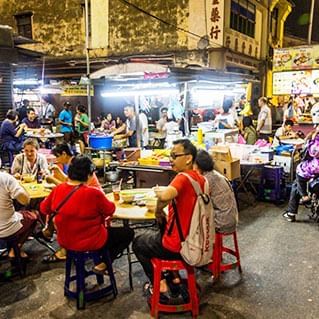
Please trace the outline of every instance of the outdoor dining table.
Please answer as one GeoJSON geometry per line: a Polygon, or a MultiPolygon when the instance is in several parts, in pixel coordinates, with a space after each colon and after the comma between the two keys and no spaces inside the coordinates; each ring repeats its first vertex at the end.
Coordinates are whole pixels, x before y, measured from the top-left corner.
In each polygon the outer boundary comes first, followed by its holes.
{"type": "Polygon", "coordinates": [[[24,135],[27,137],[33,138],[46,139],[51,139],[62,138],[64,135],[61,133],[47,133],[43,134],[37,133],[29,132],[24,135]]]}
{"type": "MultiPolygon", "coordinates": [[[[122,221],[124,227],[130,227],[130,222],[143,222],[141,223],[151,222],[155,222],[155,213],[149,212],[145,206],[139,206],[133,203],[131,204],[120,201],[114,201],[113,193],[109,193],[105,195],[110,201],[114,202],[116,206],[116,210],[112,218],[117,219],[122,221]]],[[[131,256],[133,253],[129,246],[127,249],[127,254],[129,269],[129,281],[131,292],[133,289],[132,266],[132,264],[137,262],[136,260],[132,260],[131,256]]],[[[149,227],[149,223],[147,225],[139,227],[132,227],[135,228],[144,228],[149,227]]],[[[152,191],[150,189],[139,189],[146,192],[152,191]]],[[[138,191],[138,189],[134,189],[138,191]]],[[[153,227],[154,223],[152,223],[153,227]]]]}
{"type": "Polygon", "coordinates": [[[47,184],[46,182],[41,183],[33,182],[28,183],[24,182],[21,181],[20,184],[26,191],[30,197],[30,199],[39,199],[47,197],[50,193],[52,189],[53,188],[51,188],[45,186],[51,186],[51,184],[47,184]]]}
{"type": "Polygon", "coordinates": [[[257,194],[257,191],[254,186],[249,180],[249,178],[256,170],[260,170],[261,169],[266,165],[270,163],[270,161],[256,162],[246,161],[242,160],[240,161],[241,171],[245,173],[242,175],[239,183],[236,188],[236,192],[237,192],[241,189],[243,189],[247,195],[247,193],[249,193],[246,186],[249,185],[255,194],[257,194]]]}

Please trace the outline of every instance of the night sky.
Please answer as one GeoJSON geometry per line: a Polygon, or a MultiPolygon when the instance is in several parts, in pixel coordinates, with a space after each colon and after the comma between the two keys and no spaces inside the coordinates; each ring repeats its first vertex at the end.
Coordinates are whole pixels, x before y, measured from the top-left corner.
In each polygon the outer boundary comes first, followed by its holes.
{"type": "MultiPolygon", "coordinates": [[[[308,28],[310,8],[311,0],[292,0],[295,5],[292,11],[288,17],[286,21],[285,28],[285,32],[294,36],[301,37],[306,39],[308,35],[308,28]]],[[[315,5],[313,22],[312,35],[312,41],[319,41],[319,0],[315,0],[315,5]]]]}

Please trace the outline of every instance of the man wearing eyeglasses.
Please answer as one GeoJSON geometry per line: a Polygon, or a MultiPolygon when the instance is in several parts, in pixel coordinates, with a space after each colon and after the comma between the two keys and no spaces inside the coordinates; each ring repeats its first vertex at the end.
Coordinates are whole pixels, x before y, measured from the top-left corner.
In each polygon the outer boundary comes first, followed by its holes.
{"type": "MultiPolygon", "coordinates": [[[[156,231],[148,231],[135,238],[133,245],[133,249],[136,256],[140,262],[146,274],[150,280],[150,283],[146,283],[144,287],[145,293],[148,295],[152,294],[153,269],[151,262],[151,258],[155,257],[169,260],[180,259],[181,242],[174,216],[174,210],[172,206],[172,201],[175,201],[184,239],[188,234],[194,207],[197,197],[188,177],[182,174],[177,174],[168,187],[161,191],[154,189],[158,199],[158,205],[156,214],[160,230],[156,231]],[[163,212],[163,208],[168,205],[168,216],[163,212]]],[[[196,157],[197,151],[195,147],[189,140],[181,139],[173,142],[173,147],[170,155],[170,159],[173,170],[179,173],[183,173],[188,175],[200,184],[201,188],[204,189],[205,178],[193,169],[193,163],[196,157]]],[[[170,297],[167,294],[169,289],[165,279],[162,279],[160,290],[162,300],[170,297]]]]}

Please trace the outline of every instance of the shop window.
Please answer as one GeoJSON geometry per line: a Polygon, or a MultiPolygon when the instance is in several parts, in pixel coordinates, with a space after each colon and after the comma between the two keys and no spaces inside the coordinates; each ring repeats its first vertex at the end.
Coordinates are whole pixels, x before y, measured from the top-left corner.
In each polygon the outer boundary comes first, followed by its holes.
{"type": "Polygon", "coordinates": [[[17,30],[18,30],[18,34],[27,38],[33,39],[32,30],[32,19],[33,13],[31,12],[25,12],[23,13],[19,13],[14,16],[16,20],[17,30]]]}
{"type": "Polygon", "coordinates": [[[255,34],[255,22],[256,10],[255,5],[251,4],[248,0],[231,0],[231,4],[230,27],[235,30],[251,37],[254,38],[255,34]]]}

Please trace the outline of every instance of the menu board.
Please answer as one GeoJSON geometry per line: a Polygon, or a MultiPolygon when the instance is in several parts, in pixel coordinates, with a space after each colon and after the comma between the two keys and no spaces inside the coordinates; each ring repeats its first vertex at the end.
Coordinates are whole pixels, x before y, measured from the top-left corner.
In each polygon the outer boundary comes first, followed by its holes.
{"type": "Polygon", "coordinates": [[[314,45],[312,46],[306,46],[277,49],[274,50],[273,65],[273,71],[297,70],[301,70],[314,69],[319,68],[319,45],[314,45]]]}
{"type": "MultiPolygon", "coordinates": [[[[282,72],[273,73],[273,95],[307,94],[312,94],[314,89],[319,90],[319,85],[314,84],[314,82],[312,70],[306,70],[302,71],[298,71],[282,72]]],[[[318,84],[319,84],[319,73],[316,73],[315,76],[318,75],[318,84]]]]}

